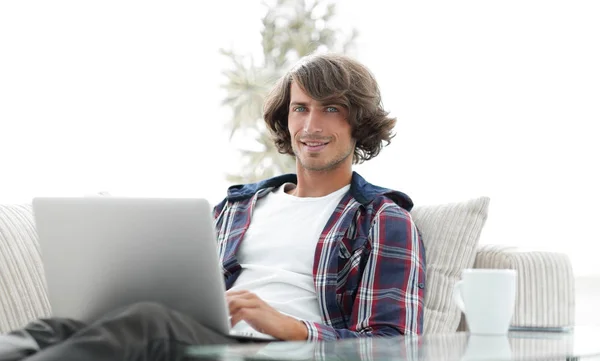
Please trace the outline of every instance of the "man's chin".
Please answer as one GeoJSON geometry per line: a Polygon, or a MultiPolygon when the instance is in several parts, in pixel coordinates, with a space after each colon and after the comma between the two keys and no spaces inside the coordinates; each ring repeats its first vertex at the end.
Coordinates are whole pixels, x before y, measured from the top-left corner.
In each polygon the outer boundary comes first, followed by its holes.
{"type": "Polygon", "coordinates": [[[312,162],[308,161],[310,162],[300,162],[300,164],[301,168],[308,171],[317,172],[328,172],[334,170],[339,167],[339,164],[332,164],[321,162],[312,162]]]}
{"type": "Polygon", "coordinates": [[[339,168],[343,165],[345,160],[351,155],[351,153],[347,156],[338,160],[332,159],[331,158],[327,159],[325,154],[313,154],[315,155],[300,154],[296,153],[296,159],[299,164],[300,168],[297,170],[303,170],[315,172],[330,172],[335,170],[339,168]]]}

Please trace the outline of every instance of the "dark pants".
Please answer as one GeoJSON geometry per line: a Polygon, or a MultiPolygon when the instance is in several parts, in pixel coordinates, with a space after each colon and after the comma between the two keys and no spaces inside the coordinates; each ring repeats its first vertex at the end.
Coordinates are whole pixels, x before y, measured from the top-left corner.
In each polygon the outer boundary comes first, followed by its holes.
{"type": "MultiPolygon", "coordinates": [[[[9,337],[15,336],[29,342],[29,346],[22,346],[7,359],[13,360],[25,359],[29,361],[56,360],[66,361],[75,360],[79,361],[86,360],[184,360],[182,350],[185,345],[211,345],[240,343],[236,339],[217,333],[203,326],[189,317],[154,303],[139,303],[107,315],[88,325],[73,320],[56,318],[38,320],[30,323],[25,328],[11,332],[9,337]]],[[[0,354],[0,360],[6,359],[0,354]]]]}

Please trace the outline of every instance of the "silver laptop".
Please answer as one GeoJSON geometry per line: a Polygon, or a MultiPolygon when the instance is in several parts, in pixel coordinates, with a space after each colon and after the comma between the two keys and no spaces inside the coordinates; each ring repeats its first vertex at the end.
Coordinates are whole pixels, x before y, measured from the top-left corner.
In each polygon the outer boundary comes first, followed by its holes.
{"type": "Polygon", "coordinates": [[[48,295],[54,316],[71,318],[89,322],[110,311],[141,301],[157,302],[190,316],[205,326],[223,334],[244,338],[274,339],[269,335],[235,332],[231,330],[222,271],[219,261],[211,208],[205,199],[151,199],[108,197],[84,197],[80,198],[35,198],[32,203],[48,288],[48,295]]]}

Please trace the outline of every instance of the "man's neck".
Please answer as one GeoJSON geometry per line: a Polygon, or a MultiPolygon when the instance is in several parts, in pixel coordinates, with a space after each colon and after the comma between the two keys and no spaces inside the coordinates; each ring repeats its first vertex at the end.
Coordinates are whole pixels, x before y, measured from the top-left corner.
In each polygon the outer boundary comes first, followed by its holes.
{"type": "Polygon", "coordinates": [[[307,170],[298,166],[297,175],[297,187],[289,193],[299,197],[322,197],[332,193],[351,183],[352,175],[352,170],[351,166],[347,167],[339,167],[339,168],[327,171],[313,171],[307,170]]]}

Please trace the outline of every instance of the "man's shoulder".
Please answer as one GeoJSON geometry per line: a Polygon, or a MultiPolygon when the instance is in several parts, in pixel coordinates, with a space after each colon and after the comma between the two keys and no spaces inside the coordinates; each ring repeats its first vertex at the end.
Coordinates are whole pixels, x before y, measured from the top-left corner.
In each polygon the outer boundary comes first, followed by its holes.
{"type": "Polygon", "coordinates": [[[383,193],[374,197],[370,203],[364,206],[364,211],[362,219],[363,226],[373,227],[376,223],[379,225],[386,224],[390,226],[400,220],[404,222],[408,220],[412,222],[412,216],[410,215],[410,211],[400,205],[394,197],[390,197],[389,193],[383,193]]]}
{"type": "Polygon", "coordinates": [[[405,212],[409,213],[413,206],[413,201],[408,195],[400,191],[375,185],[368,182],[357,173],[354,173],[352,182],[351,193],[354,198],[365,207],[375,210],[380,210],[382,208],[401,213],[405,212]]]}
{"type": "Polygon", "coordinates": [[[380,213],[381,212],[401,214],[408,214],[411,212],[405,208],[406,204],[395,199],[394,195],[389,193],[385,193],[379,195],[375,197],[371,203],[371,206],[374,212],[380,213]]]}

